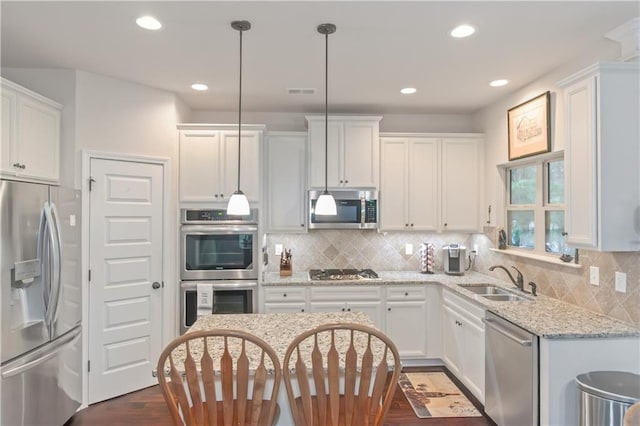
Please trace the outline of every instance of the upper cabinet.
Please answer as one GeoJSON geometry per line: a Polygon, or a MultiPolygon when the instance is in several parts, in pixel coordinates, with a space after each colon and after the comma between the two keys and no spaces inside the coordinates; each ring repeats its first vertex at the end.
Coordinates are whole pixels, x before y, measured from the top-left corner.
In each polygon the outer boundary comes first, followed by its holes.
{"type": "Polygon", "coordinates": [[[267,176],[265,190],[265,194],[267,202],[267,232],[306,232],[306,178],[307,174],[306,161],[306,150],[307,134],[299,132],[268,132],[266,140],[267,154],[267,176]]]}
{"type": "Polygon", "coordinates": [[[480,230],[483,169],[483,139],[479,134],[386,134],[381,139],[381,169],[380,198],[381,208],[380,217],[382,230],[455,231],[472,232],[480,230]]]}
{"type": "MultiPolygon", "coordinates": [[[[379,123],[382,117],[362,116],[330,116],[327,124],[328,144],[326,152],[327,164],[327,186],[332,187],[377,187],[379,171],[379,123]]],[[[307,116],[308,126],[309,161],[309,187],[325,187],[325,116],[307,116]]]]}
{"type": "Polygon", "coordinates": [[[2,106],[1,154],[0,171],[3,177],[46,182],[51,183],[59,183],[60,133],[61,105],[40,95],[2,78],[2,90],[1,94],[2,106]]]}
{"type": "MultiPolygon", "coordinates": [[[[179,185],[181,202],[227,202],[237,188],[238,180],[238,130],[231,125],[223,126],[210,125],[182,124],[178,126],[179,132],[179,185]]],[[[260,193],[260,154],[264,126],[250,125],[243,125],[241,135],[241,172],[240,188],[245,194],[250,202],[258,202],[260,193]]]]}
{"type": "Polygon", "coordinates": [[[565,156],[566,218],[567,243],[572,246],[603,251],[640,251],[640,129],[638,125],[640,82],[640,63],[598,63],[559,82],[559,86],[564,88],[565,156]]]}

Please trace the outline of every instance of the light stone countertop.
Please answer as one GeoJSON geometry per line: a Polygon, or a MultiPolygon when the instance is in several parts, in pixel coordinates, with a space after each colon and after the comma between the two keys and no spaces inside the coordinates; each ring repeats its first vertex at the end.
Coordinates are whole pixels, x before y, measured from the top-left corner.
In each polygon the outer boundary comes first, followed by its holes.
{"type": "Polygon", "coordinates": [[[634,337],[640,336],[640,330],[632,325],[598,313],[542,295],[535,297],[525,295],[530,301],[505,302],[491,301],[466,289],[457,284],[491,284],[511,290],[517,294],[522,294],[511,284],[477,272],[468,272],[461,276],[447,275],[442,273],[426,274],[410,271],[378,271],[379,279],[372,280],[314,281],[309,280],[307,272],[298,272],[289,277],[280,277],[278,273],[266,273],[262,285],[266,287],[271,286],[312,286],[316,285],[329,286],[378,285],[437,284],[459,295],[529,331],[541,337],[551,339],[634,337]]]}
{"type": "MultiPolygon", "coordinates": [[[[188,333],[216,328],[240,330],[250,333],[264,340],[273,348],[282,364],[287,348],[296,336],[319,325],[331,323],[355,323],[375,328],[371,319],[365,313],[355,312],[337,312],[335,313],[294,313],[210,315],[201,317],[193,324],[188,333]]],[[[255,372],[260,360],[260,349],[252,345],[246,345],[246,352],[249,362],[251,373],[255,372]]],[[[222,354],[222,344],[208,341],[209,350],[214,361],[214,371],[219,372],[219,361],[222,354]]],[[[335,344],[339,353],[345,353],[350,340],[345,332],[335,332],[335,344]]],[[[174,350],[174,361],[178,370],[182,371],[186,353],[184,346],[180,346],[174,350]]],[[[375,366],[384,354],[383,347],[374,340],[372,344],[372,350],[375,366]]],[[[190,349],[198,364],[202,353],[202,340],[191,343],[190,349]]],[[[356,333],[353,341],[356,348],[366,347],[366,338],[356,333]]],[[[329,346],[328,335],[318,339],[319,345],[325,355],[329,346]]],[[[241,349],[230,338],[229,343],[231,353],[236,354],[241,349]]],[[[308,350],[309,359],[305,360],[307,368],[311,368],[310,354],[312,350],[308,350]]],[[[273,372],[269,362],[266,366],[269,373],[273,372]]],[[[295,365],[296,358],[294,354],[291,365],[295,365]]],[[[341,357],[340,362],[345,362],[341,357]]]]}

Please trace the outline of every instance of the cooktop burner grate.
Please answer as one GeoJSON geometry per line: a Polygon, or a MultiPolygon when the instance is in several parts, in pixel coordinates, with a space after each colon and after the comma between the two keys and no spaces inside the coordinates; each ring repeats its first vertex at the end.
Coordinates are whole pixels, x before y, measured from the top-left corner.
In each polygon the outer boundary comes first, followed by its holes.
{"type": "Polygon", "coordinates": [[[311,269],[309,272],[309,278],[312,280],[367,280],[379,278],[377,273],[371,269],[311,269]]]}

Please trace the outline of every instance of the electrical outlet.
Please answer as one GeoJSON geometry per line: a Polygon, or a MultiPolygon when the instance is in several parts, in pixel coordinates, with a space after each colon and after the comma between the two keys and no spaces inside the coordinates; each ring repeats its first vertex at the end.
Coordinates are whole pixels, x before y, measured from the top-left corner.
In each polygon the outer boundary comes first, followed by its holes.
{"type": "Polygon", "coordinates": [[[627,274],[622,272],[615,272],[615,291],[623,293],[627,293],[627,274]]]}
{"type": "Polygon", "coordinates": [[[413,253],[413,244],[409,243],[406,243],[405,246],[405,254],[408,255],[412,255],[413,253]]]}
{"type": "Polygon", "coordinates": [[[275,254],[276,256],[280,256],[282,254],[283,250],[283,245],[281,244],[275,244],[275,254]]]}
{"type": "Polygon", "coordinates": [[[594,266],[590,266],[590,282],[592,285],[599,286],[599,267],[594,266]]]}

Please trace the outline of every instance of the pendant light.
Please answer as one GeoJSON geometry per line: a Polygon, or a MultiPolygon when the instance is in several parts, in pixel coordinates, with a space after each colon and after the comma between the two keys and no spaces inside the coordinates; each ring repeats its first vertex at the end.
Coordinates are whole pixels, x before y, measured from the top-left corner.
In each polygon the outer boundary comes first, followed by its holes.
{"type": "Polygon", "coordinates": [[[336,27],[334,24],[326,23],[327,24],[322,24],[317,27],[318,32],[325,35],[325,189],[316,202],[315,209],[315,215],[336,215],[337,211],[335,199],[333,197],[328,191],[328,180],[327,176],[328,172],[328,36],[336,31],[336,27]]]}
{"type": "Polygon", "coordinates": [[[243,32],[248,30],[252,27],[249,21],[233,21],[230,26],[239,32],[240,47],[239,52],[239,86],[238,119],[238,182],[237,189],[233,194],[229,200],[227,208],[227,215],[250,215],[250,209],[248,200],[246,196],[240,189],[241,154],[241,122],[242,100],[242,40],[243,32]]]}

